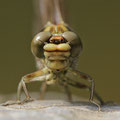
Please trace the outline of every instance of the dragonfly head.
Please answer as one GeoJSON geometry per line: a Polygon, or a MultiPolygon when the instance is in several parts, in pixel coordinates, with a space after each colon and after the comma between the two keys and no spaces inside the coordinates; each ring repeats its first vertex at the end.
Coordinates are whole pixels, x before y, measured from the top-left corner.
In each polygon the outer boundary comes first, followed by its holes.
{"type": "Polygon", "coordinates": [[[31,49],[34,56],[40,58],[45,58],[46,63],[47,67],[52,68],[50,69],[55,69],[59,70],[63,69],[63,70],[69,66],[72,62],[69,60],[74,60],[80,53],[82,48],[82,44],[79,38],[76,33],[69,31],[67,31],[59,34],[55,34],[48,32],[41,32],[36,35],[33,40],[31,45],[31,49]]]}

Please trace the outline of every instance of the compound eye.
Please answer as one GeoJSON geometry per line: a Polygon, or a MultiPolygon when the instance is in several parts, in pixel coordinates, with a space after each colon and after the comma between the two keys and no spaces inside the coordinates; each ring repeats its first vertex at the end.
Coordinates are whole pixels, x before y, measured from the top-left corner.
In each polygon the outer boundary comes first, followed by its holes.
{"type": "Polygon", "coordinates": [[[71,55],[72,57],[76,57],[79,56],[79,55],[82,50],[82,43],[78,35],[75,33],[71,31],[66,31],[68,32],[65,32],[61,35],[66,39],[64,40],[68,40],[66,41],[70,44],[71,48],[71,55]]]}
{"type": "Polygon", "coordinates": [[[39,44],[41,44],[48,40],[51,36],[52,36],[50,32],[42,32],[38,33],[33,39],[32,42],[39,44]]]}
{"type": "Polygon", "coordinates": [[[37,34],[33,39],[31,45],[31,50],[34,56],[39,57],[39,58],[42,57],[43,53],[43,49],[44,43],[45,42],[53,35],[49,32],[41,32],[37,34]]]}
{"type": "Polygon", "coordinates": [[[79,39],[79,37],[77,36],[78,35],[73,32],[69,31],[66,32],[65,31],[62,35],[68,42],[72,42],[77,39],[79,39]]]}

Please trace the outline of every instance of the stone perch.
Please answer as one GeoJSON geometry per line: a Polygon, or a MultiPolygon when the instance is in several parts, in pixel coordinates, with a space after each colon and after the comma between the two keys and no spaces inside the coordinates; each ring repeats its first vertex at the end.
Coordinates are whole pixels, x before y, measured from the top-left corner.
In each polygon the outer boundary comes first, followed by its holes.
{"type": "Polygon", "coordinates": [[[63,100],[37,100],[21,105],[14,105],[4,106],[0,106],[0,120],[120,120],[120,106],[114,105],[106,105],[101,107],[101,111],[98,112],[98,111],[97,107],[87,102],[76,102],[70,103],[63,100]]]}

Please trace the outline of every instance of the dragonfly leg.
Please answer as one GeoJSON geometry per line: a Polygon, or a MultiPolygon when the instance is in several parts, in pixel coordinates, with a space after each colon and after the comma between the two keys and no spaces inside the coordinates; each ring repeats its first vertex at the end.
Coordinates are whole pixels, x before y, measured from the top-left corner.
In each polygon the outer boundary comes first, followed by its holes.
{"type": "Polygon", "coordinates": [[[26,85],[26,83],[28,83],[36,81],[45,81],[46,80],[46,76],[47,76],[43,71],[45,70],[39,70],[41,71],[37,71],[33,73],[28,74],[23,77],[22,78],[18,86],[17,95],[17,100],[20,101],[21,93],[22,87],[26,96],[26,100],[28,101],[32,99],[31,98],[28,92],[26,85]]]}
{"type": "Polygon", "coordinates": [[[33,73],[28,74],[23,77],[22,78],[20,82],[19,83],[17,93],[17,101],[9,101],[5,103],[1,104],[1,105],[5,106],[15,104],[20,104],[26,102],[28,102],[32,100],[27,89],[26,84],[27,83],[33,82],[36,81],[45,81],[46,80],[46,76],[48,75],[47,71],[46,73],[44,69],[43,69],[39,71],[37,71],[33,73]],[[23,101],[21,101],[20,97],[21,99],[21,93],[22,89],[23,89],[26,96],[26,99],[23,101]]]}
{"type": "MultiPolygon", "coordinates": [[[[86,80],[92,84],[90,85],[92,86],[88,87],[90,91],[90,98],[89,99],[91,103],[96,104],[100,109],[100,105],[98,105],[95,101],[94,103],[93,98],[94,94],[95,96],[100,103],[101,105],[105,103],[104,102],[100,96],[95,92],[94,87],[95,87],[94,83],[94,79],[92,77],[85,73],[75,70],[72,70],[70,71],[76,75],[78,75],[82,78],[86,80]]],[[[83,86],[83,88],[84,88],[84,87],[83,86]]],[[[86,88],[87,88],[87,87],[86,86],[86,88]]]]}
{"type": "Polygon", "coordinates": [[[66,81],[66,80],[63,81],[59,83],[62,87],[64,87],[65,92],[67,95],[69,103],[70,102],[72,102],[72,95],[68,85],[66,81]]]}
{"type": "Polygon", "coordinates": [[[68,97],[68,101],[71,102],[72,102],[72,95],[68,85],[65,85],[64,88],[66,93],[68,97]]]}
{"type": "Polygon", "coordinates": [[[20,101],[21,93],[22,87],[26,96],[26,100],[30,100],[31,97],[30,96],[26,86],[26,80],[28,80],[24,78],[28,78],[27,77],[28,76],[23,77],[18,86],[17,95],[17,101],[20,101]]]}
{"type": "Polygon", "coordinates": [[[43,100],[44,98],[45,93],[47,88],[47,86],[46,82],[43,82],[41,86],[40,95],[40,100],[43,100]]]}
{"type": "MultiPolygon", "coordinates": [[[[67,84],[77,88],[86,89],[90,91],[91,91],[91,87],[88,86],[82,83],[72,80],[69,78],[67,78],[68,82],[67,80],[67,84]]],[[[98,99],[99,99],[101,103],[103,103],[102,99],[100,97],[96,92],[95,90],[94,92],[94,96],[98,99]]],[[[98,107],[100,111],[100,105],[93,101],[93,99],[89,99],[89,101],[97,106],[98,106],[98,107]]]]}

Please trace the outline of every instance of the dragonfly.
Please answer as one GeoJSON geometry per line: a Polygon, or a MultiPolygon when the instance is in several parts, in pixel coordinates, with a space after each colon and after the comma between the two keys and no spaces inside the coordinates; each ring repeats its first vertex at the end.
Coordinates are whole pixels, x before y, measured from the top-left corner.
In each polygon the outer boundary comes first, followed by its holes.
{"type": "Polygon", "coordinates": [[[26,98],[24,101],[28,101],[32,100],[27,89],[26,84],[33,82],[38,81],[42,82],[41,88],[41,92],[40,96],[43,100],[47,85],[56,84],[56,83],[62,86],[65,90],[69,101],[72,101],[72,98],[69,86],[72,86],[77,88],[86,89],[90,91],[90,96],[89,101],[94,104],[100,109],[100,105],[104,103],[104,102],[101,97],[97,94],[94,88],[95,88],[94,80],[91,76],[76,69],[75,65],[78,59],[83,48],[81,40],[78,34],[75,32],[73,30],[65,21],[64,23],[62,8],[62,4],[65,4],[60,0],[40,0],[41,10],[41,18],[44,25],[44,26],[40,31],[40,32],[36,34],[31,43],[31,51],[35,58],[38,70],[32,73],[23,76],[18,86],[17,95],[17,99],[18,103],[21,102],[21,92],[23,88],[26,98]],[[91,84],[87,85],[73,79],[72,79],[65,74],[74,74],[72,75],[78,76],[87,81],[91,84]],[[98,100],[100,104],[96,103],[93,99],[93,96],[95,96],[97,100],[98,100]]]}

